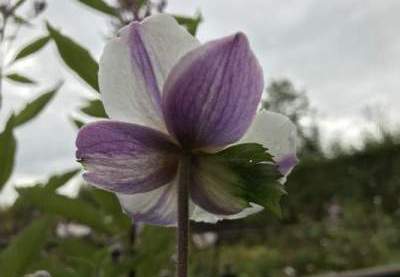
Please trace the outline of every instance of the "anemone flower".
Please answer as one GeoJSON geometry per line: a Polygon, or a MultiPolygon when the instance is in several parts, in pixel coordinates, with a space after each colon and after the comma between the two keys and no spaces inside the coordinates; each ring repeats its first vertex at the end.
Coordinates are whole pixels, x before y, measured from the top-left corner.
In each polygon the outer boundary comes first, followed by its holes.
{"type": "Polygon", "coordinates": [[[180,226],[185,237],[189,218],[195,221],[215,222],[221,219],[237,219],[257,212],[266,207],[274,211],[279,196],[283,193],[282,184],[297,160],[295,152],[295,127],[285,116],[265,111],[258,111],[264,86],[262,70],[243,33],[237,33],[202,45],[171,17],[167,15],[154,15],[141,22],[133,22],[119,31],[118,37],[107,43],[100,61],[99,72],[99,82],[102,100],[106,111],[111,119],[91,123],[80,129],[77,141],[77,158],[85,167],[84,179],[92,185],[116,193],[123,209],[136,223],[142,223],[172,226],[180,226]]]}

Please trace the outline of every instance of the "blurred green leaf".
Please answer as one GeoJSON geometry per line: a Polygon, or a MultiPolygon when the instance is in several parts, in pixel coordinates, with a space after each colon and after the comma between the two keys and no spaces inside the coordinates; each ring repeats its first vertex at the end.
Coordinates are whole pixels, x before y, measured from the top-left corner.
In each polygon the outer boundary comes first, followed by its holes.
{"type": "Polygon", "coordinates": [[[13,7],[12,5],[11,11],[13,12],[26,2],[26,0],[18,0],[14,5],[13,7]]]}
{"type": "Polygon", "coordinates": [[[66,256],[74,257],[87,260],[90,261],[90,259],[94,257],[93,256],[94,252],[98,251],[99,249],[99,245],[97,245],[93,242],[90,240],[83,240],[79,238],[68,237],[60,241],[58,246],[57,247],[57,251],[60,251],[66,256]]]}
{"type": "Polygon", "coordinates": [[[106,211],[111,214],[122,214],[122,210],[118,200],[115,194],[111,192],[95,188],[92,188],[88,189],[89,194],[97,204],[97,205],[101,207],[106,211]]]}
{"type": "MultiPolygon", "coordinates": [[[[71,170],[59,175],[54,175],[49,178],[47,182],[43,183],[34,183],[36,184],[29,183],[30,187],[32,187],[32,185],[41,189],[46,190],[50,193],[50,192],[54,192],[59,188],[64,185],[80,171],[79,169],[73,169],[75,170],[71,170]]],[[[26,202],[25,202],[23,197],[18,197],[20,198],[17,198],[13,206],[17,209],[19,209],[23,207],[26,207],[26,202]]],[[[24,191],[24,188],[19,189],[24,191]]]]}
{"type": "Polygon", "coordinates": [[[49,35],[35,40],[24,47],[19,51],[14,60],[15,61],[26,57],[38,51],[44,47],[48,42],[50,39],[49,35]]]}
{"type": "Polygon", "coordinates": [[[165,228],[157,226],[146,225],[141,232],[140,236],[140,240],[137,246],[138,249],[141,249],[136,253],[137,275],[140,276],[160,276],[161,270],[166,268],[152,266],[155,264],[164,265],[169,265],[174,266],[171,262],[171,257],[174,253],[175,246],[174,243],[174,239],[175,233],[173,229],[169,228],[165,228]]]}
{"type": "Polygon", "coordinates": [[[13,133],[14,123],[14,116],[12,115],[8,121],[2,133],[0,133],[0,159],[1,163],[0,170],[0,191],[8,180],[11,175],[14,166],[14,162],[16,150],[16,141],[13,133]]]}
{"type": "Polygon", "coordinates": [[[65,264],[65,262],[59,260],[58,258],[51,255],[49,255],[39,260],[34,262],[29,268],[30,273],[32,273],[40,270],[44,270],[46,271],[54,277],[72,277],[81,276],[76,271],[76,270],[69,266],[65,264]]]}
{"type": "Polygon", "coordinates": [[[65,258],[65,263],[70,265],[76,271],[78,276],[98,276],[95,271],[97,270],[96,265],[97,260],[95,256],[99,248],[99,246],[89,240],[84,240],[76,238],[67,238],[62,240],[57,247],[57,252],[60,252],[65,258]]]}
{"type": "Polygon", "coordinates": [[[31,27],[34,25],[32,24],[26,19],[18,15],[14,14],[13,13],[12,18],[16,24],[23,25],[27,27],[31,27]]]}
{"type": "Polygon", "coordinates": [[[99,91],[98,84],[98,79],[97,75],[98,71],[98,66],[97,62],[93,59],[90,53],[84,48],[70,38],[61,34],[60,32],[55,29],[47,22],[47,28],[49,32],[50,36],[54,41],[57,47],[59,53],[65,64],[86,82],[90,86],[97,91],[99,91]]]}
{"type": "Polygon", "coordinates": [[[88,193],[90,196],[96,203],[101,210],[108,214],[112,215],[119,227],[120,225],[121,230],[128,230],[132,224],[131,220],[123,212],[120,204],[115,194],[111,192],[95,188],[88,189],[88,193]]]}
{"type": "Polygon", "coordinates": [[[188,32],[194,36],[195,36],[199,25],[202,21],[202,17],[201,14],[200,14],[195,17],[179,16],[174,16],[176,20],[177,20],[179,24],[184,26],[188,31],[188,32]]]}
{"type": "Polygon", "coordinates": [[[108,118],[108,117],[104,109],[104,107],[101,101],[102,100],[95,99],[97,100],[92,100],[87,103],[81,110],[84,113],[90,116],[104,118],[108,118]]]}
{"type": "Polygon", "coordinates": [[[11,73],[6,75],[6,78],[15,82],[26,84],[35,84],[37,83],[33,80],[25,76],[18,73],[11,73]]]}
{"type": "Polygon", "coordinates": [[[72,170],[60,175],[55,175],[51,177],[45,185],[44,188],[50,191],[55,191],[59,188],[65,184],[80,171],[79,169],[75,169],[73,170],[72,170]]]}
{"type": "Polygon", "coordinates": [[[60,84],[53,89],[47,92],[42,94],[24,107],[21,112],[18,113],[15,117],[14,126],[16,127],[24,124],[39,114],[46,106],[53,97],[60,87],[60,84]]]}
{"type": "Polygon", "coordinates": [[[113,228],[111,222],[106,222],[107,220],[106,216],[101,212],[86,202],[78,199],[71,198],[51,192],[44,188],[37,186],[36,187],[22,188],[17,189],[23,201],[27,201],[42,211],[51,214],[58,215],[93,228],[99,231],[108,232],[112,232],[113,228]]]}
{"type": "Polygon", "coordinates": [[[32,261],[36,259],[44,245],[48,237],[49,231],[51,230],[52,220],[48,217],[42,217],[44,218],[35,219],[31,225],[27,227],[15,237],[4,251],[0,253],[0,272],[2,277],[18,277],[24,274],[32,261]]]}
{"type": "Polygon", "coordinates": [[[116,260],[112,255],[110,249],[103,249],[96,252],[94,261],[96,262],[95,269],[96,267],[96,273],[100,276],[110,277],[117,276],[157,276],[155,275],[136,275],[137,260],[135,259],[135,255],[123,255],[116,260]]]}
{"type": "Polygon", "coordinates": [[[147,4],[148,0],[137,0],[137,5],[140,9],[143,5],[147,4]]]}
{"type": "Polygon", "coordinates": [[[79,129],[85,124],[84,122],[75,118],[73,118],[71,117],[70,119],[75,126],[79,129]]]}
{"type": "Polygon", "coordinates": [[[83,4],[92,8],[103,13],[114,16],[118,16],[118,15],[115,8],[109,5],[105,2],[101,0],[76,0],[83,4]]]}

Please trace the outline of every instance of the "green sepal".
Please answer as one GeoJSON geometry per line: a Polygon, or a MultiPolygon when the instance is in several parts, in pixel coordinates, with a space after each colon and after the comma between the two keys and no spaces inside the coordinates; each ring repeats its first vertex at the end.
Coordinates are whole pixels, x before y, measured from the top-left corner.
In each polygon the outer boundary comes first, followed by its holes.
{"type": "Polygon", "coordinates": [[[209,163],[212,167],[217,168],[220,173],[220,180],[225,183],[220,185],[226,187],[228,192],[241,199],[247,202],[252,202],[260,205],[266,208],[275,214],[281,216],[280,204],[279,203],[282,195],[286,194],[282,184],[278,181],[283,177],[273,159],[273,157],[268,151],[268,149],[257,143],[246,143],[232,146],[213,154],[203,153],[199,155],[199,159],[200,163],[209,163]],[[232,175],[228,178],[221,175],[232,175]]]}

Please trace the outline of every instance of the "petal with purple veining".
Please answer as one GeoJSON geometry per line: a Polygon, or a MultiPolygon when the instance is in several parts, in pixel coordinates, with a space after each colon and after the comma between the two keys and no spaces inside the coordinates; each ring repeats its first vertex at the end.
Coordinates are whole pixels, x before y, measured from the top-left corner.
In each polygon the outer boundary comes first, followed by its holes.
{"type": "Polygon", "coordinates": [[[164,86],[162,106],[168,129],[184,147],[191,148],[220,147],[234,142],[241,138],[251,123],[260,100],[263,88],[263,77],[261,68],[249,45],[246,37],[242,32],[228,37],[210,42],[193,50],[183,57],[180,61],[171,71],[164,86]]]}
{"type": "Polygon", "coordinates": [[[166,15],[157,15],[149,17],[142,22],[133,22],[121,30],[119,37],[108,42],[103,52],[99,66],[99,84],[102,98],[107,114],[113,119],[139,124],[165,131],[165,127],[160,108],[160,94],[164,82],[170,70],[180,58],[189,51],[199,45],[198,41],[179,25],[173,17],[166,15]]]}
{"type": "Polygon", "coordinates": [[[168,183],[176,176],[178,161],[177,147],[163,134],[158,131],[139,125],[109,120],[111,121],[101,121],[89,124],[82,128],[79,132],[76,143],[77,149],[76,157],[83,164],[86,170],[83,176],[85,180],[91,184],[110,191],[130,194],[134,193],[150,191],[168,183]]]}
{"type": "Polygon", "coordinates": [[[143,223],[155,225],[175,226],[177,222],[177,201],[176,182],[172,181],[171,183],[154,190],[145,193],[129,194],[116,193],[118,198],[124,211],[133,219],[134,223],[143,223]]]}
{"type": "Polygon", "coordinates": [[[279,171],[284,175],[288,175],[293,167],[298,163],[298,160],[295,153],[291,153],[289,154],[288,154],[279,158],[277,164],[279,171]]]}

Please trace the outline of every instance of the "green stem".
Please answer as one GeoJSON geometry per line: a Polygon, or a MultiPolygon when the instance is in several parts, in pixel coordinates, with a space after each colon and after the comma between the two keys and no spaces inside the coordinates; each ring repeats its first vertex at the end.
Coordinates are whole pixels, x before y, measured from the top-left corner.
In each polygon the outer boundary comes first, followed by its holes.
{"type": "Polygon", "coordinates": [[[188,256],[189,228],[189,185],[190,181],[191,159],[191,155],[185,155],[181,161],[179,173],[178,192],[177,190],[178,196],[178,225],[177,232],[178,252],[177,273],[177,277],[187,277],[188,267],[188,256]]]}

